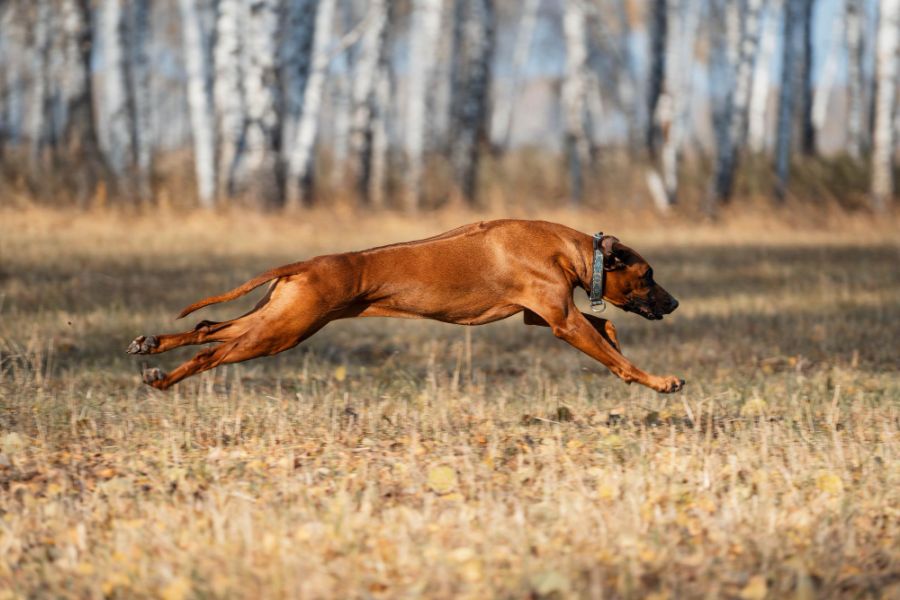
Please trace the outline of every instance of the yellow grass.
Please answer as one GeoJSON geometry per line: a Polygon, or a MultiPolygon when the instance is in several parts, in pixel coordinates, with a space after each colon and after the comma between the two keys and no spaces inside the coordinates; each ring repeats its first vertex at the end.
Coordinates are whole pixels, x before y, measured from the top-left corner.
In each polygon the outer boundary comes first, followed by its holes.
{"type": "MultiPolygon", "coordinates": [[[[735,598],[896,597],[900,594],[900,464],[898,460],[900,299],[897,224],[837,219],[806,230],[762,218],[697,226],[679,222],[561,213],[548,215],[587,230],[606,229],[641,250],[682,306],[671,318],[653,324],[610,308],[628,356],[652,372],[685,376],[687,390],[671,397],[623,384],[542,328],[526,328],[519,318],[472,330],[435,323],[372,319],[333,323],[299,348],[278,357],[215,370],[162,394],[139,384],[139,362],[123,353],[133,336],[191,327],[171,319],[186,303],[229,288],[267,267],[322,253],[429,235],[470,219],[449,212],[416,219],[316,213],[283,219],[256,216],[86,215],[31,211],[0,213],[0,597],[323,598],[471,597],[735,598]]],[[[143,360],[167,370],[192,354],[188,349],[143,360]]],[[[196,317],[231,316],[253,303],[249,298],[196,317]]]]}

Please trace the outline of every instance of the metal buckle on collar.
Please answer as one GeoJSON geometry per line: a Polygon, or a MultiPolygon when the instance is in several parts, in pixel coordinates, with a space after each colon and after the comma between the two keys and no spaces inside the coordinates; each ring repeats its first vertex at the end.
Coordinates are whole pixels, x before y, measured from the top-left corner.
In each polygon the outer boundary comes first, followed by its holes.
{"type": "Polygon", "coordinates": [[[594,234],[593,239],[593,260],[591,290],[589,295],[590,299],[590,307],[593,312],[603,312],[606,308],[606,304],[603,299],[604,285],[604,274],[603,263],[604,259],[601,246],[603,235],[602,231],[594,234]]]}

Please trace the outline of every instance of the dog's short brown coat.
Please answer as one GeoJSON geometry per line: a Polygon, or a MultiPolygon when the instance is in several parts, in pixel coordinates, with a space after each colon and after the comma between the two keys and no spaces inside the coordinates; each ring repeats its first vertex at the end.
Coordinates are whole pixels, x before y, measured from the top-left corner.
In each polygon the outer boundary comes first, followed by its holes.
{"type": "MultiPolygon", "coordinates": [[[[680,391],[684,383],[679,377],[651,375],[636,367],[621,354],[614,325],[607,320],[578,311],[573,300],[574,287],[590,290],[593,260],[593,237],[564,226],[543,221],[501,220],[467,225],[425,240],[385,246],[363,251],[323,256],[273,269],[224,294],[199,301],[182,311],[181,317],[210,304],[232,300],[271,280],[268,292],[252,311],[238,318],[222,322],[203,321],[186,333],[137,337],[127,349],[132,354],[158,354],[184,345],[217,342],[166,375],[158,369],[144,370],[144,382],[163,390],[187,377],[223,364],[276,354],[299,344],[331,321],[351,317],[386,317],[425,318],[465,325],[478,325],[500,320],[523,311],[525,324],[548,326],[555,335],[608,367],[613,373],[628,383],[635,381],[660,392],[680,391]]],[[[651,267],[639,254],[610,235],[602,238],[605,272],[604,299],[615,306],[656,320],[676,309],[678,302],[654,281],[651,267]]]]}

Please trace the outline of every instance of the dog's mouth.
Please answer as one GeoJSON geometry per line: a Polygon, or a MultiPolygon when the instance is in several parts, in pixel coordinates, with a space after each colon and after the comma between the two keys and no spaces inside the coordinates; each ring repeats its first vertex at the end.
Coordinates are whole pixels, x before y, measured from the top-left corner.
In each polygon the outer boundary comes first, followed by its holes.
{"type": "Polygon", "coordinates": [[[643,317],[648,320],[663,320],[664,314],[649,307],[629,302],[623,307],[626,311],[635,313],[643,317]]]}

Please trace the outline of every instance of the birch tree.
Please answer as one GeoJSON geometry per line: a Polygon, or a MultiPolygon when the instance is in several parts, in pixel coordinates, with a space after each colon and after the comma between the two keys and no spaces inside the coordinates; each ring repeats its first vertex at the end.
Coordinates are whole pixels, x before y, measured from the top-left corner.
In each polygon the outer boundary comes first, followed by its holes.
{"type": "Polygon", "coordinates": [[[800,147],[803,154],[809,156],[814,155],[816,151],[816,133],[813,116],[814,94],[814,88],[812,68],[813,60],[813,16],[815,4],[814,0],[802,0],[802,37],[800,66],[801,70],[799,78],[801,82],[801,142],[800,147]]]}
{"type": "Polygon", "coordinates": [[[762,22],[761,28],[759,57],[755,63],[752,87],[752,92],[749,110],[748,135],[748,144],[750,149],[757,154],[765,151],[769,143],[769,98],[772,87],[771,74],[771,66],[775,53],[777,37],[777,16],[770,4],[761,16],[762,22]]]}
{"type": "Polygon", "coordinates": [[[124,70],[125,94],[130,151],[129,156],[137,193],[142,200],[148,199],[150,194],[151,148],[149,141],[150,131],[150,111],[149,100],[151,96],[149,88],[150,70],[148,48],[151,32],[150,9],[150,0],[130,0],[127,9],[125,23],[120,29],[120,43],[123,47],[121,68],[124,70]]]}
{"type": "Polygon", "coordinates": [[[245,21],[243,0],[219,0],[216,24],[214,56],[213,100],[215,109],[218,152],[217,165],[218,174],[217,192],[229,197],[236,195],[237,170],[238,160],[244,131],[245,109],[241,64],[242,46],[240,31],[245,21]]]}
{"type": "Polygon", "coordinates": [[[782,201],[785,195],[789,177],[792,132],[793,126],[794,101],[797,73],[796,59],[798,26],[801,18],[803,0],[785,0],[783,24],[782,57],[782,69],[779,93],[779,102],[775,157],[776,183],[775,196],[778,201],[782,201]]]}
{"type": "Polygon", "coordinates": [[[584,179],[583,171],[591,162],[593,151],[587,107],[588,81],[588,56],[586,10],[583,0],[566,0],[563,17],[563,29],[566,47],[566,68],[561,92],[565,124],[565,149],[568,165],[570,185],[569,193],[571,202],[576,205],[581,203],[583,196],[584,179]]]}
{"type": "Polygon", "coordinates": [[[722,129],[717,137],[716,162],[713,184],[707,200],[707,212],[712,212],[717,204],[729,201],[733,193],[734,180],[738,165],[740,151],[744,145],[747,133],[748,107],[750,99],[752,79],[759,41],[760,19],[762,0],[747,0],[741,7],[739,34],[734,79],[734,88],[727,103],[725,115],[718,126],[722,129]]]}
{"type": "Polygon", "coordinates": [[[99,182],[107,180],[109,175],[100,146],[94,113],[94,90],[91,72],[92,48],[92,0],[64,0],[61,9],[62,30],[65,42],[64,50],[65,80],[63,86],[67,91],[66,121],[62,135],[62,148],[67,160],[71,162],[77,161],[77,168],[71,170],[73,178],[73,188],[78,204],[83,207],[99,182]]]}
{"type": "MultiPolygon", "coordinates": [[[[671,106],[666,110],[660,112],[657,109],[661,96],[665,93],[667,44],[669,25],[669,15],[670,9],[667,0],[652,0],[650,7],[650,70],[648,84],[648,113],[649,117],[646,139],[647,148],[651,158],[655,158],[657,154],[662,135],[663,124],[659,122],[659,115],[671,113],[671,106]]],[[[666,100],[666,104],[671,104],[671,100],[666,100]]]]}
{"type": "Polygon", "coordinates": [[[314,175],[314,154],[318,123],[327,68],[329,60],[329,49],[335,4],[335,0],[319,0],[316,14],[310,73],[304,91],[301,116],[289,149],[287,158],[286,207],[290,209],[296,209],[308,203],[314,175]]]}
{"type": "Polygon", "coordinates": [[[181,18],[188,91],[188,105],[190,116],[194,156],[194,162],[199,202],[202,208],[214,208],[216,194],[214,121],[212,116],[213,104],[211,85],[211,67],[209,57],[208,37],[203,30],[196,0],[179,0],[181,18]]]}
{"type": "Polygon", "coordinates": [[[369,204],[373,203],[373,191],[371,187],[374,156],[375,137],[385,132],[376,130],[384,127],[383,122],[378,122],[382,117],[385,107],[380,105],[379,86],[383,85],[382,79],[390,76],[387,72],[387,36],[392,4],[389,0],[372,0],[369,4],[366,24],[357,61],[357,73],[353,83],[352,96],[352,114],[349,141],[349,177],[358,199],[369,204]]]}
{"type": "Polygon", "coordinates": [[[241,63],[245,110],[241,150],[237,162],[237,171],[241,177],[242,192],[268,209],[281,206],[282,194],[278,168],[279,154],[279,96],[277,72],[277,35],[279,24],[279,0],[256,0],[252,5],[242,24],[242,40],[241,63]]]}
{"type": "Polygon", "coordinates": [[[847,50],[847,150],[850,155],[855,158],[861,158],[867,148],[865,120],[865,73],[863,67],[865,55],[863,41],[865,26],[865,0],[845,0],[845,39],[847,50]]]}
{"type": "Polygon", "coordinates": [[[670,33],[667,37],[666,60],[662,90],[656,106],[654,118],[657,124],[659,172],[652,170],[648,173],[648,186],[658,209],[666,213],[677,201],[678,189],[678,171],[681,159],[682,146],[686,131],[692,90],[692,78],[691,63],[700,14],[699,7],[687,0],[669,0],[667,8],[670,33]]]}
{"type": "Polygon", "coordinates": [[[537,22],[537,15],[541,0],[525,0],[516,36],[515,45],[513,52],[510,79],[507,92],[496,104],[496,120],[499,125],[498,146],[502,151],[508,150],[514,116],[514,108],[521,88],[524,70],[530,54],[537,22]]]}
{"type": "Polygon", "coordinates": [[[30,143],[30,155],[32,163],[36,166],[42,150],[47,142],[49,135],[48,131],[49,99],[50,93],[49,68],[51,42],[50,21],[52,11],[49,0],[37,0],[34,4],[32,13],[30,55],[32,85],[31,89],[30,108],[27,126],[27,133],[30,143]]]}
{"type": "Polygon", "coordinates": [[[451,110],[451,158],[453,167],[455,193],[470,203],[475,203],[478,168],[480,154],[489,142],[488,137],[489,102],[491,79],[491,64],[494,42],[494,9],[492,0],[457,0],[455,22],[457,43],[454,51],[455,71],[451,110]]]}
{"type": "Polygon", "coordinates": [[[430,87],[432,83],[440,32],[441,14],[441,0],[413,0],[409,60],[409,69],[404,143],[407,163],[403,206],[407,212],[416,212],[421,204],[423,193],[423,178],[426,143],[427,115],[430,103],[430,87]]]}
{"type": "Polygon", "coordinates": [[[883,0],[880,7],[876,44],[876,91],[873,130],[871,197],[872,208],[877,212],[885,212],[894,194],[894,184],[892,176],[893,160],[895,149],[895,135],[894,120],[897,96],[897,55],[900,38],[900,0],[883,0]]]}

